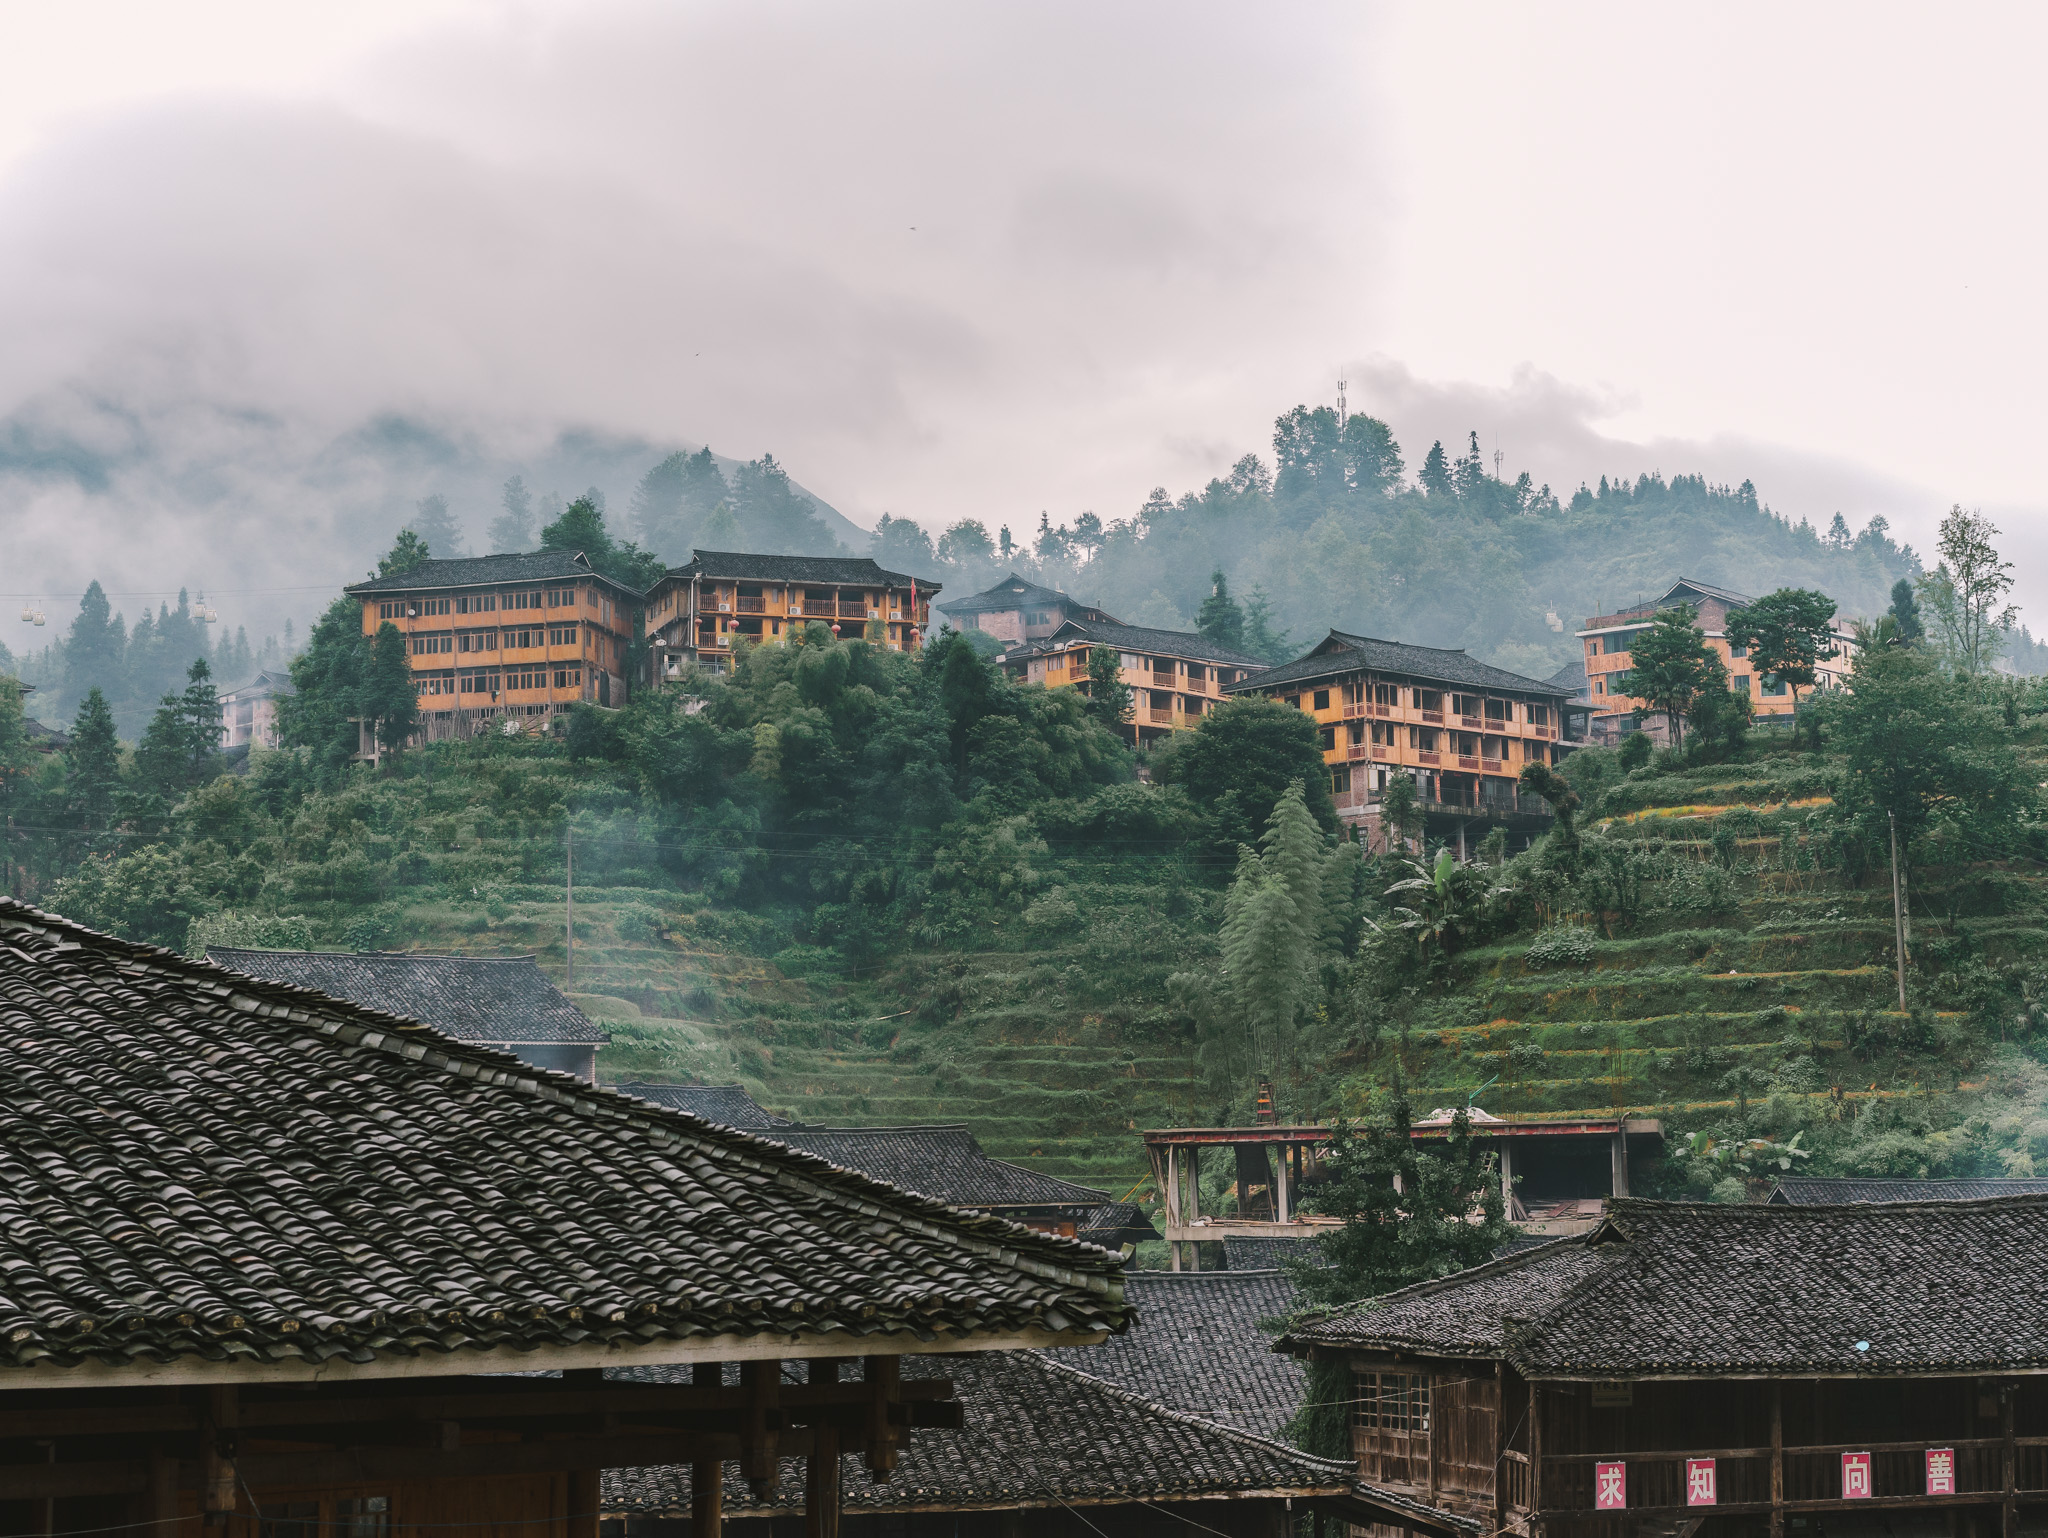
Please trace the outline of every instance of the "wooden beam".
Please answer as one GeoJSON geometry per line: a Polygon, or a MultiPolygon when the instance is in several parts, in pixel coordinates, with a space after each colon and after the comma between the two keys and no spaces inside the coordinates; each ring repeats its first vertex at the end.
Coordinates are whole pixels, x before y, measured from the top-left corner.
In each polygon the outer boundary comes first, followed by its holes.
{"type": "MultiPolygon", "coordinates": [[[[732,1433],[661,1432],[617,1434],[547,1441],[478,1443],[456,1449],[372,1447],[313,1452],[246,1454],[237,1463],[242,1477],[251,1488],[293,1485],[348,1484],[584,1471],[693,1462],[704,1457],[736,1458],[740,1455],[740,1439],[732,1433]]],[[[794,1453],[808,1449],[811,1432],[798,1428],[780,1433],[786,1451],[794,1453]]],[[[188,1466],[196,1483],[196,1466],[188,1466]]]]}
{"type": "Polygon", "coordinates": [[[602,1503],[602,1470],[595,1468],[569,1470],[567,1478],[568,1498],[566,1538],[598,1538],[602,1503]]]}
{"type": "Polygon", "coordinates": [[[900,1402],[902,1387],[899,1357],[869,1357],[864,1362],[865,1381],[870,1391],[866,1424],[867,1465],[870,1476],[878,1482],[888,1482],[898,1464],[901,1438],[891,1421],[890,1408],[900,1402]]]}
{"type": "Polygon", "coordinates": [[[1543,1501],[1543,1441],[1542,1430],[1543,1398],[1542,1383],[1532,1381],[1528,1384],[1529,1448],[1529,1497],[1530,1507],[1529,1532],[1532,1538],[1543,1538],[1544,1526],[1542,1519],[1543,1501]]]}
{"type": "Polygon", "coordinates": [[[1497,1358],[1495,1362],[1495,1411],[1493,1420],[1492,1509],[1494,1530],[1497,1534],[1504,1529],[1506,1520],[1504,1465],[1507,1452],[1507,1439],[1510,1429],[1507,1419],[1505,1361],[1497,1358]]]}
{"type": "Polygon", "coordinates": [[[742,1365],[742,1386],[748,1393],[749,1407],[744,1413],[740,1434],[740,1468],[756,1501],[765,1502],[772,1498],[779,1480],[777,1432],[769,1425],[769,1412],[778,1407],[781,1371],[780,1362],[752,1361],[742,1365]]]}
{"type": "Polygon", "coordinates": [[[1612,1195],[1617,1198],[1629,1197],[1628,1160],[1625,1130],[1615,1130],[1611,1140],[1611,1183],[1612,1195]]]}

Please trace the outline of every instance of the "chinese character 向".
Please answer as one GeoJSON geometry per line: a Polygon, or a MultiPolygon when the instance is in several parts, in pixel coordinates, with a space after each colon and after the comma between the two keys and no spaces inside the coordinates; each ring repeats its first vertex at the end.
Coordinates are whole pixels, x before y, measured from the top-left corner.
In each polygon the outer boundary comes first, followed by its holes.
{"type": "Polygon", "coordinates": [[[1842,1454],[1842,1497],[1846,1499],[1855,1498],[1867,1498],[1872,1495],[1871,1454],[1862,1452],[1842,1454]]]}

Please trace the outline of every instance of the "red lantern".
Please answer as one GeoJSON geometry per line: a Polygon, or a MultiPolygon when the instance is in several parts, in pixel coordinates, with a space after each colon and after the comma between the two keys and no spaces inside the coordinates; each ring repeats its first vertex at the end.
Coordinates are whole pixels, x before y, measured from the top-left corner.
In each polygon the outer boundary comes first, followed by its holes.
{"type": "Polygon", "coordinates": [[[836,636],[840,634],[841,628],[839,624],[835,623],[831,628],[832,633],[836,636]]]}

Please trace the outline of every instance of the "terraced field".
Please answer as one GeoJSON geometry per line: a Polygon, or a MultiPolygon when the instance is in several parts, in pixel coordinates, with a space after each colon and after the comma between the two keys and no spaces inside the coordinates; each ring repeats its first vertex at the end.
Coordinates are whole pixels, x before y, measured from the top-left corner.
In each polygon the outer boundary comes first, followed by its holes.
{"type": "MultiPolygon", "coordinates": [[[[1579,964],[1539,966],[1528,933],[1460,955],[1445,993],[1416,999],[1371,1045],[1353,1045],[1335,1066],[1353,1100],[1399,1072],[1420,1108],[1474,1102],[1498,1114],[1632,1113],[1661,1116],[1678,1132],[1770,1095],[1840,1117],[1866,1101],[1954,1093],[1974,1071],[1921,1052],[1910,1069],[1872,1044],[1913,1031],[1939,1033],[1961,1018],[1953,1009],[1897,1013],[1889,887],[1872,880],[1859,890],[1812,868],[1801,837],[1820,773],[1809,756],[1787,753],[1756,763],[1629,784],[1607,833],[1730,868],[1719,908],[1598,916],[1590,956],[1579,964]],[[1711,836],[1732,815],[1742,838],[1711,836]]],[[[739,1081],[772,1110],[806,1121],[877,1124],[940,1120],[968,1121],[991,1153],[1124,1194],[1147,1174],[1136,1130],[1204,1114],[1192,1048],[1164,1007],[1167,975],[1210,954],[1214,896],[1199,894],[1177,922],[1158,917],[1156,887],[1136,890],[1126,918],[1057,935],[1004,933],[1019,949],[915,955],[855,982],[809,973],[806,952],[785,944],[766,960],[760,938],[667,892],[622,887],[579,890],[575,999],[614,1036],[601,1061],[605,1077],[739,1081]]],[[[2028,869],[1959,872],[1918,892],[1913,955],[1924,961],[1957,944],[1989,958],[2037,952],[2047,937],[2048,883],[2028,869]]],[[[518,902],[497,922],[425,909],[409,916],[417,945],[451,950],[533,948],[557,979],[565,972],[560,909],[553,904],[518,902]]],[[[1940,999],[1936,977],[1915,973],[1915,1002],[1940,999]]]]}

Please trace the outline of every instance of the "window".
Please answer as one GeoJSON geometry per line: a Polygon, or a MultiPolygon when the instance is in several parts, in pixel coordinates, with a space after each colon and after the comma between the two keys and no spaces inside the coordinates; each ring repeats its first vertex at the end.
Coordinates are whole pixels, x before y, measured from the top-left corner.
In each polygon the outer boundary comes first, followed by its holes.
{"type": "Polygon", "coordinates": [[[499,674],[495,672],[476,671],[460,674],[460,692],[468,694],[496,694],[499,689],[499,674]]]}
{"type": "Polygon", "coordinates": [[[1374,745],[1391,746],[1395,743],[1394,727],[1391,723],[1373,722],[1371,726],[1371,741],[1374,745]]]}
{"type": "Polygon", "coordinates": [[[1373,704],[1390,707],[1398,706],[1400,702],[1400,691],[1397,685],[1380,683],[1373,686],[1373,704]]]}
{"type": "Polygon", "coordinates": [[[1351,788],[1351,771],[1349,765],[1339,765],[1332,770],[1332,785],[1333,793],[1341,795],[1349,792],[1351,788]]]}
{"type": "Polygon", "coordinates": [[[1437,751],[1439,732],[1433,728],[1410,726],[1409,731],[1409,744],[1411,748],[1432,752],[1437,751]]]}
{"type": "Polygon", "coordinates": [[[1334,726],[1327,726],[1322,728],[1319,734],[1320,746],[1325,752],[1334,750],[1336,746],[1334,726]]]}
{"type": "Polygon", "coordinates": [[[1604,696],[1606,692],[1606,679],[1595,679],[1593,691],[1595,695],[1604,696]]]}
{"type": "Polygon", "coordinates": [[[336,1517],[332,1538],[384,1538],[389,1529],[390,1507],[389,1497],[376,1496],[336,1502],[336,1517]]]}
{"type": "Polygon", "coordinates": [[[1460,694],[1452,694],[1452,711],[1462,717],[1477,717],[1480,712],[1480,699],[1475,696],[1460,694]]]}
{"type": "Polygon", "coordinates": [[[558,669],[554,671],[554,688],[562,689],[580,686],[581,678],[581,671],[579,667],[570,669],[558,669]]]}
{"type": "Polygon", "coordinates": [[[1767,697],[1783,697],[1786,693],[1786,687],[1782,680],[1771,674],[1765,674],[1762,679],[1761,694],[1767,697]]]}
{"type": "MultiPolygon", "coordinates": [[[[573,647],[577,644],[578,627],[574,625],[552,626],[547,629],[547,644],[551,646],[573,647]]],[[[758,620],[754,624],[758,630],[758,620]]]]}
{"type": "Polygon", "coordinates": [[[1330,693],[1328,689],[1314,690],[1313,703],[1313,710],[1318,711],[1324,711],[1330,709],[1330,693]]]}
{"type": "Polygon", "coordinates": [[[1748,648],[1744,646],[1738,646],[1730,644],[1729,653],[1733,659],[1745,659],[1748,655],[1748,648]]]}
{"type": "Polygon", "coordinates": [[[1730,682],[1731,691],[1745,695],[1749,695],[1752,687],[1752,675],[1744,673],[1732,676],[1730,682]]]}
{"type": "Polygon", "coordinates": [[[426,655],[453,652],[453,635],[442,634],[440,635],[414,636],[411,641],[411,654],[416,655],[426,655]]]}
{"type": "Polygon", "coordinates": [[[1485,702],[1484,715],[1489,724],[1500,724],[1512,719],[1511,708],[1507,702],[1488,698],[1485,702]]]}
{"type": "Polygon", "coordinates": [[[1425,711],[1442,712],[1442,696],[1440,691],[1423,689],[1416,689],[1415,694],[1416,707],[1425,711]]]}
{"type": "Polygon", "coordinates": [[[1540,727],[1547,726],[1549,722],[1549,707],[1539,704],[1529,704],[1527,708],[1527,716],[1529,724],[1540,727]]]}
{"type": "Polygon", "coordinates": [[[1353,1376],[1354,1396],[1352,1422],[1356,1427],[1402,1433],[1424,1432],[1428,1430],[1430,1389],[1428,1376],[1419,1374],[1355,1372],[1353,1376]]]}
{"type": "MultiPolygon", "coordinates": [[[[1347,727],[1348,741],[1354,746],[1364,743],[1367,723],[1353,720],[1347,727]]],[[[1372,723],[1377,731],[1379,723],[1372,723]]]]}

